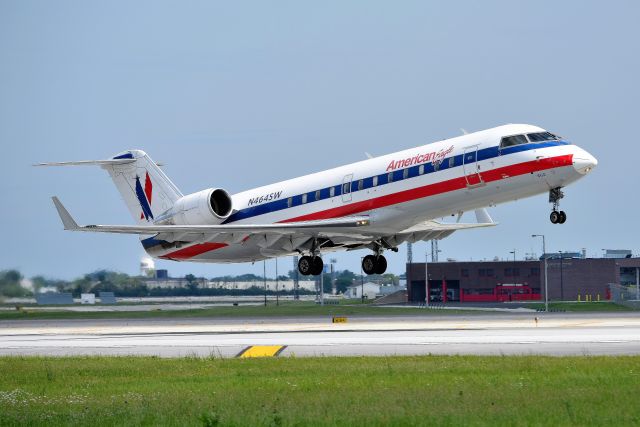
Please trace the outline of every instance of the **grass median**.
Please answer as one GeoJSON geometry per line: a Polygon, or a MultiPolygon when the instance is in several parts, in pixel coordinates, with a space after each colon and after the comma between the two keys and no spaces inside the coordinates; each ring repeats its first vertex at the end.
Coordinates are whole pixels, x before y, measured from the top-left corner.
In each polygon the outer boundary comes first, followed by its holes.
{"type": "Polygon", "coordinates": [[[0,425],[180,425],[241,425],[262,426],[315,425],[383,426],[428,425],[584,425],[640,425],[637,397],[640,393],[640,357],[539,357],[422,356],[418,357],[287,358],[263,359],[164,359],[145,357],[84,357],[64,358],[0,357],[0,425]]]}
{"type": "Polygon", "coordinates": [[[69,319],[80,318],[84,319],[151,318],[192,318],[223,317],[227,318],[240,317],[288,317],[325,316],[378,315],[415,315],[477,313],[469,310],[449,310],[427,309],[415,307],[392,307],[376,306],[368,304],[342,304],[321,306],[312,302],[284,302],[277,306],[272,301],[267,306],[257,305],[222,306],[202,308],[189,308],[189,304],[184,304],[185,309],[173,310],[149,309],[145,310],[132,308],[126,311],[80,311],[48,310],[40,308],[22,307],[18,310],[12,311],[0,311],[0,320],[57,319],[69,319]]]}

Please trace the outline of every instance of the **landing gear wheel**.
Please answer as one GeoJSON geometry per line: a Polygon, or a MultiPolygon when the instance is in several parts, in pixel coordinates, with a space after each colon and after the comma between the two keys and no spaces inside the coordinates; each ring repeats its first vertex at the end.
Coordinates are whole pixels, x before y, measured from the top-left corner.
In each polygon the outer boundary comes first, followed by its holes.
{"type": "Polygon", "coordinates": [[[560,224],[564,224],[566,220],[567,217],[565,212],[564,211],[560,211],[559,214],[560,217],[558,223],[560,224]]]}
{"type": "Polygon", "coordinates": [[[559,212],[554,210],[555,211],[552,211],[550,215],[550,219],[551,223],[556,224],[560,222],[560,219],[561,217],[559,212]]]}
{"type": "Polygon", "coordinates": [[[376,257],[372,255],[368,255],[366,256],[365,256],[362,262],[362,268],[364,272],[368,275],[370,275],[375,274],[377,269],[376,257]]]}
{"type": "Polygon", "coordinates": [[[387,261],[385,257],[381,255],[377,257],[376,264],[375,273],[380,275],[385,273],[385,272],[387,268],[387,261]]]}
{"type": "Polygon", "coordinates": [[[299,259],[298,266],[299,273],[305,276],[312,274],[313,266],[313,262],[311,257],[309,256],[303,256],[299,259]]]}
{"type": "Polygon", "coordinates": [[[324,265],[323,266],[323,261],[321,257],[317,256],[316,256],[312,258],[312,267],[311,274],[315,276],[322,274],[324,265]]]}

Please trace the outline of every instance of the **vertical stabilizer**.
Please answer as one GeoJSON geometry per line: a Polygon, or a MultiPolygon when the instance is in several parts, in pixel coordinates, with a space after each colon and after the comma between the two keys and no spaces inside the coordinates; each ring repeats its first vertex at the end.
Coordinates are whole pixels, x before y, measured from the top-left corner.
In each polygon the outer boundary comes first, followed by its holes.
{"type": "Polygon", "coordinates": [[[101,167],[107,171],[113,180],[134,219],[138,224],[147,224],[154,221],[156,217],[172,207],[182,194],[178,189],[151,158],[144,152],[140,150],[130,150],[114,156],[112,160],[129,159],[133,161],[126,163],[112,163],[102,164],[101,167]]]}

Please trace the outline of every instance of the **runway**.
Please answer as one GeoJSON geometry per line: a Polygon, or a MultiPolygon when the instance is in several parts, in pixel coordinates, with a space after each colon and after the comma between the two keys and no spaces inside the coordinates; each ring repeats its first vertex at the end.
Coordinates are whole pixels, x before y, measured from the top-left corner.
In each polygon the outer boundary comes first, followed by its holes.
{"type": "Polygon", "coordinates": [[[0,321],[0,355],[38,355],[57,356],[80,355],[151,355],[163,357],[235,357],[251,345],[284,346],[277,357],[451,354],[504,355],[538,354],[549,355],[609,355],[640,354],[640,315],[631,312],[574,314],[558,313],[417,316],[353,317],[347,323],[331,324],[331,317],[262,319],[139,319],[24,321],[0,321]]]}

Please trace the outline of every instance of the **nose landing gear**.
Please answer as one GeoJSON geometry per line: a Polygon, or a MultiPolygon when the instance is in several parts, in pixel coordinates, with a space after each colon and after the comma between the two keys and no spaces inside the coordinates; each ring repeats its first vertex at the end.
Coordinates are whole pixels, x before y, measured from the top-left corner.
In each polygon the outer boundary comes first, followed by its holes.
{"type": "Polygon", "coordinates": [[[550,215],[550,221],[554,224],[564,224],[567,218],[565,211],[558,211],[559,205],[559,201],[564,197],[564,193],[562,192],[560,187],[550,189],[549,194],[549,202],[553,204],[553,210],[550,215]]]}

